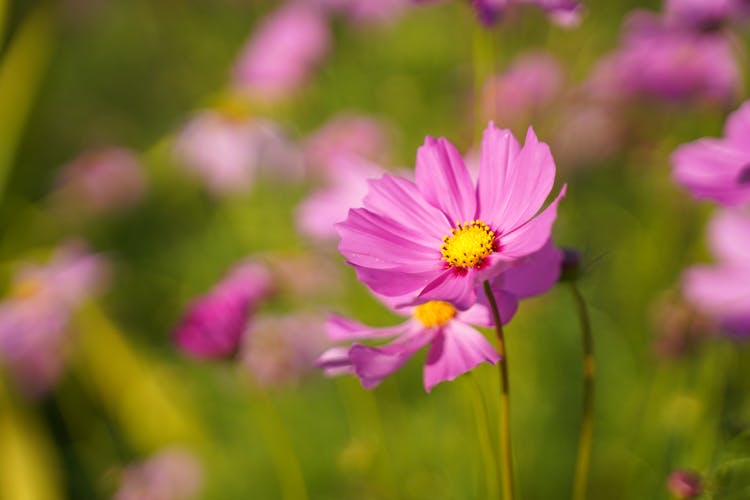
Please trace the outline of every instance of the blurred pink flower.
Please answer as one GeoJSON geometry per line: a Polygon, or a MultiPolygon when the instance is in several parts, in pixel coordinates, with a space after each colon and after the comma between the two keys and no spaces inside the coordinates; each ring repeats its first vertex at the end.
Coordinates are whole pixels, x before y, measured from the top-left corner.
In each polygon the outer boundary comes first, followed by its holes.
{"type": "Polygon", "coordinates": [[[747,212],[736,209],[720,211],[714,218],[709,227],[709,243],[714,254],[719,260],[718,264],[711,266],[694,266],[685,273],[683,283],[683,292],[686,298],[700,310],[716,318],[728,333],[740,336],[750,335],[750,216],[747,212]]]}
{"type": "Polygon", "coordinates": [[[491,78],[485,83],[482,98],[482,109],[486,111],[485,120],[491,119],[504,127],[515,129],[526,129],[537,115],[554,103],[562,92],[565,78],[562,67],[552,55],[542,52],[530,52],[517,57],[505,72],[491,78]]]}
{"type": "Polygon", "coordinates": [[[268,101],[272,101],[288,97],[301,87],[328,51],[331,44],[331,37],[325,17],[321,9],[311,3],[289,2],[270,14],[253,33],[237,62],[234,71],[234,84],[242,91],[257,99],[268,101]]]}
{"type": "Polygon", "coordinates": [[[565,187],[548,207],[540,211],[554,184],[555,164],[547,145],[539,142],[530,128],[523,149],[508,130],[498,130],[491,122],[484,134],[478,180],[474,183],[458,151],[444,138],[436,140],[429,136],[417,154],[415,183],[404,178],[388,175],[370,183],[362,208],[351,209],[346,220],[336,225],[341,237],[339,249],[362,281],[376,293],[392,297],[410,294],[415,301],[425,302],[435,300],[450,302],[459,309],[466,309],[476,301],[475,284],[492,278],[509,268],[518,260],[536,252],[549,240],[559,201],[565,193],[565,187]]]}
{"type": "Polygon", "coordinates": [[[340,156],[331,160],[329,168],[331,172],[331,179],[329,185],[313,193],[299,204],[296,217],[298,230],[304,235],[318,241],[332,240],[337,238],[335,224],[346,219],[349,209],[362,206],[362,201],[368,190],[368,181],[382,176],[385,171],[378,166],[360,158],[349,156],[340,156]],[[333,175],[334,168],[337,173],[333,175]]]}
{"type": "Polygon", "coordinates": [[[289,385],[297,382],[305,375],[315,369],[315,361],[329,344],[323,329],[323,321],[318,317],[307,314],[295,314],[284,316],[259,316],[249,325],[239,358],[242,368],[246,370],[256,384],[266,387],[275,387],[289,385]]]}
{"type": "Polygon", "coordinates": [[[700,496],[703,492],[702,482],[700,476],[694,472],[686,470],[676,470],[669,475],[667,482],[667,490],[676,498],[682,500],[696,498],[700,496]]]}
{"type": "MultiPolygon", "coordinates": [[[[481,333],[470,325],[489,327],[493,324],[490,310],[485,298],[482,294],[477,302],[465,310],[458,309],[448,302],[435,300],[416,306],[398,306],[392,298],[383,300],[396,312],[409,317],[408,321],[395,327],[381,328],[369,327],[339,316],[332,316],[327,323],[327,333],[332,341],[396,338],[385,345],[374,347],[355,343],[348,349],[337,347],[327,350],[317,362],[330,376],[353,372],[360,378],[364,387],[372,388],[401,367],[418,350],[426,345],[430,345],[424,369],[424,385],[427,392],[440,382],[454,379],[484,362],[495,364],[501,357],[481,333]]],[[[518,299],[543,293],[555,284],[560,274],[562,254],[549,240],[541,249],[493,280],[491,284],[497,301],[501,319],[505,324],[511,320],[518,306],[518,299]]]]}
{"type": "Polygon", "coordinates": [[[0,363],[7,367],[18,386],[28,395],[34,397],[42,395],[53,386],[63,371],[69,340],[68,326],[73,313],[82,302],[102,290],[106,277],[106,266],[103,257],[89,253],[85,246],[77,242],[69,242],[57,248],[47,266],[25,265],[14,275],[10,294],[0,305],[0,363]]]}
{"type": "Polygon", "coordinates": [[[379,23],[391,21],[400,15],[411,2],[408,0],[313,0],[314,2],[323,7],[332,13],[343,15],[356,22],[375,23],[379,23]]]}
{"type": "Polygon", "coordinates": [[[114,496],[114,500],[186,500],[198,498],[203,480],[203,474],[201,466],[197,459],[188,451],[176,448],[172,448],[161,451],[143,462],[132,464],[123,470],[120,487],[114,496]]]}
{"type": "Polygon", "coordinates": [[[136,204],[142,199],[147,187],[147,181],[140,162],[131,151],[121,148],[108,148],[84,153],[63,167],[54,197],[66,206],[79,207],[83,210],[98,213],[128,208],[136,204]]]}
{"type": "MultiPolygon", "coordinates": [[[[523,5],[533,5],[545,11],[556,24],[566,27],[574,27],[579,24],[583,8],[579,0],[469,0],[474,8],[481,23],[487,26],[491,26],[501,20],[512,7],[523,5]]],[[[416,3],[434,3],[435,0],[411,0],[416,3]]]]}
{"type": "Polygon", "coordinates": [[[700,199],[709,199],[728,206],[750,203],[750,101],[743,104],[738,110],[731,114],[726,123],[724,133],[725,137],[721,139],[705,138],[678,147],[672,155],[673,175],[675,181],[690,190],[693,195],[700,199]]]}
{"type": "Polygon", "coordinates": [[[216,111],[204,111],[192,118],[181,131],[175,145],[175,154],[179,162],[203,181],[211,192],[221,195],[243,192],[249,190],[261,168],[285,179],[298,179],[301,175],[301,160],[296,150],[284,136],[279,127],[271,122],[259,119],[238,118],[226,116],[216,111]]]}
{"type": "Polygon", "coordinates": [[[289,295],[307,300],[315,300],[340,291],[342,284],[340,266],[331,259],[329,255],[316,254],[312,252],[302,253],[275,253],[267,258],[269,267],[272,271],[280,295],[289,295]]]}
{"type": "Polygon", "coordinates": [[[193,301],[175,331],[174,338],[177,345],[182,351],[192,357],[205,360],[228,358],[235,356],[240,345],[249,320],[258,302],[269,295],[272,290],[271,276],[265,267],[249,259],[237,265],[208,293],[193,301]]]}
{"type": "Polygon", "coordinates": [[[341,171],[340,165],[336,161],[339,156],[355,156],[376,162],[385,160],[388,154],[389,148],[385,126],[376,119],[363,115],[344,113],[335,116],[308,137],[304,146],[306,160],[310,169],[314,172],[328,179],[335,179],[341,171]]]}
{"type": "Polygon", "coordinates": [[[702,100],[719,104],[730,102],[738,96],[740,85],[740,73],[728,40],[718,34],[701,33],[670,26],[662,19],[647,12],[636,12],[626,19],[620,47],[613,53],[601,60],[595,69],[589,83],[589,90],[596,95],[609,99],[627,99],[637,97],[647,97],[669,101],[702,100]]]}
{"type": "Polygon", "coordinates": [[[577,167],[591,166],[611,158],[621,148],[624,138],[623,123],[615,110],[605,104],[594,102],[586,102],[574,103],[562,110],[559,119],[560,126],[555,128],[555,134],[551,142],[559,166],[577,167]]]}
{"type": "Polygon", "coordinates": [[[700,31],[711,31],[719,28],[726,22],[748,16],[750,5],[744,0],[665,0],[664,10],[666,20],[675,25],[700,31]]]}

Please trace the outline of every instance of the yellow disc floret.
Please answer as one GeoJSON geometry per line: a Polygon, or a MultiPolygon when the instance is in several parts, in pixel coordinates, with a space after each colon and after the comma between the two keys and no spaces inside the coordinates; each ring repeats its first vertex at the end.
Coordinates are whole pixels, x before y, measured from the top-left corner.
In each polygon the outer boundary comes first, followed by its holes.
{"type": "Polygon", "coordinates": [[[442,301],[431,301],[417,306],[414,311],[414,317],[422,323],[426,328],[441,326],[453,319],[456,314],[456,310],[450,303],[442,301]]]}
{"type": "Polygon", "coordinates": [[[475,267],[481,264],[485,258],[495,250],[495,234],[488,225],[478,219],[470,222],[458,223],[451,233],[443,238],[441,249],[442,259],[451,266],[464,268],[475,267]]]}

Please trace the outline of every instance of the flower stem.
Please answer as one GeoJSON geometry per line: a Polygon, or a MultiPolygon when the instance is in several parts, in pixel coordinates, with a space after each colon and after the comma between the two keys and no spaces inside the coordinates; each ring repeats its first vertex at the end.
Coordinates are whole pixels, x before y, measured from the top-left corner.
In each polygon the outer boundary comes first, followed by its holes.
{"type": "Polygon", "coordinates": [[[593,341],[589,316],[586,303],[574,280],[571,284],[571,289],[575,301],[581,327],[583,354],[583,386],[582,419],[577,458],[574,484],[573,489],[573,500],[584,500],[586,496],[592,442],[593,422],[594,377],[595,367],[593,348],[593,341]]]}
{"type": "Polygon", "coordinates": [[[508,363],[503,330],[499,310],[493,293],[489,281],[484,281],[484,287],[485,293],[489,302],[496,330],[500,360],[498,361],[500,384],[499,404],[500,410],[499,440],[500,444],[500,462],[503,496],[504,500],[513,500],[513,475],[510,426],[510,390],[508,372],[508,363]]]}

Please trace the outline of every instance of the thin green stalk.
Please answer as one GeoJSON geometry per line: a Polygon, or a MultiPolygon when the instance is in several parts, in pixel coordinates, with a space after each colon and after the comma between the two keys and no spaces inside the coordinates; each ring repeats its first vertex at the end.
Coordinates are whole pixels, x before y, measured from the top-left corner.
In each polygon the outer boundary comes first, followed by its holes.
{"type": "Polygon", "coordinates": [[[501,319],[496,301],[489,282],[485,280],[484,285],[485,293],[489,302],[495,325],[500,359],[498,363],[500,383],[499,405],[500,409],[499,430],[500,462],[503,496],[504,500],[513,500],[513,475],[510,422],[510,389],[508,373],[508,362],[501,319]]]}
{"type": "Polygon", "coordinates": [[[469,381],[470,381],[471,390],[467,392],[471,400],[473,406],[479,443],[485,472],[485,479],[487,498],[498,498],[500,494],[498,479],[498,469],[497,460],[491,442],[490,420],[489,413],[481,388],[477,380],[474,378],[473,373],[470,373],[469,381]]]}
{"type": "Polygon", "coordinates": [[[256,389],[254,393],[255,397],[253,401],[254,415],[267,442],[269,452],[277,474],[281,496],[285,500],[304,500],[308,498],[306,485],[299,461],[295,452],[289,435],[282,422],[273,402],[267,393],[261,389],[256,389]]]}
{"type": "Polygon", "coordinates": [[[573,500],[584,500],[586,497],[593,431],[593,413],[595,365],[593,349],[593,342],[590,321],[585,301],[577,286],[573,280],[571,287],[581,327],[583,355],[583,385],[582,418],[573,490],[573,500]]]}

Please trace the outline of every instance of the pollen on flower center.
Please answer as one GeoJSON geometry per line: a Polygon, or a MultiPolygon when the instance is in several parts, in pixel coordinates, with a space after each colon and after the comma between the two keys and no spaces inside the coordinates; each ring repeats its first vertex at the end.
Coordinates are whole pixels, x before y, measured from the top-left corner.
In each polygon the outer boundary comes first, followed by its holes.
{"type": "Polygon", "coordinates": [[[427,328],[443,325],[455,317],[457,311],[454,306],[447,302],[441,301],[431,301],[417,306],[414,311],[414,317],[422,323],[427,328]]]}
{"type": "Polygon", "coordinates": [[[488,225],[478,219],[470,222],[458,223],[451,233],[443,238],[441,249],[442,259],[451,266],[464,268],[475,267],[481,264],[486,257],[496,250],[495,234],[488,225]]]}

